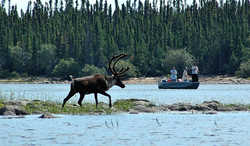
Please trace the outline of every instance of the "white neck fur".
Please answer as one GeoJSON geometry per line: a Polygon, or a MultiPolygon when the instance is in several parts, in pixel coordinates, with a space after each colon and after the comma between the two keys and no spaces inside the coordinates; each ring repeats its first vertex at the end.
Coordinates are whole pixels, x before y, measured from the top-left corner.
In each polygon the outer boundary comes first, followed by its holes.
{"type": "Polygon", "coordinates": [[[116,84],[116,80],[113,78],[110,79],[112,80],[106,80],[106,85],[107,83],[108,89],[109,89],[116,84]]]}

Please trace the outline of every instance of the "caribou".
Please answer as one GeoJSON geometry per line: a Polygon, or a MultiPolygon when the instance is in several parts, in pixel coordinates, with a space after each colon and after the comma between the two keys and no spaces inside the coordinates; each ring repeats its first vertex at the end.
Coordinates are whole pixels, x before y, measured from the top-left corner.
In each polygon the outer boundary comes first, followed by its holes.
{"type": "Polygon", "coordinates": [[[82,106],[82,102],[86,94],[94,94],[96,105],[96,109],[98,105],[98,100],[97,95],[98,93],[108,97],[109,99],[109,105],[110,109],[112,107],[111,96],[105,91],[108,91],[111,87],[115,85],[121,87],[121,88],[125,88],[125,86],[121,80],[121,77],[125,75],[125,74],[129,69],[129,67],[125,68],[121,68],[118,72],[115,68],[116,65],[119,60],[127,56],[126,54],[119,54],[121,55],[113,56],[109,62],[109,66],[108,68],[112,74],[111,76],[107,75],[99,74],[95,74],[95,75],[78,78],[74,78],[70,76],[72,80],[70,90],[67,96],[63,101],[62,108],[63,108],[67,101],[78,92],[80,95],[78,102],[79,105],[82,106]]]}

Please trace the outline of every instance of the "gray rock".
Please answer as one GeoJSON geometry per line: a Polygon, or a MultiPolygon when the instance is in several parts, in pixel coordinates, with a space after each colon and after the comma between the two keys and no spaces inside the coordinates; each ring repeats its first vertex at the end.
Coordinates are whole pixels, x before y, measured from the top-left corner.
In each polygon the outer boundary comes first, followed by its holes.
{"type": "Polygon", "coordinates": [[[16,119],[25,118],[25,116],[18,116],[12,115],[10,116],[11,115],[3,117],[3,119],[16,119]]]}
{"type": "Polygon", "coordinates": [[[203,114],[217,114],[217,111],[204,111],[203,114]]]}
{"type": "Polygon", "coordinates": [[[1,108],[0,111],[0,115],[26,115],[29,114],[25,111],[24,107],[13,105],[8,105],[6,106],[1,108]]]}
{"type": "Polygon", "coordinates": [[[5,101],[4,104],[7,105],[11,105],[22,106],[26,106],[30,101],[26,99],[20,99],[22,100],[17,100],[5,101]]]}
{"type": "Polygon", "coordinates": [[[229,107],[219,107],[218,106],[217,111],[233,111],[233,108],[229,107]]]}
{"type": "Polygon", "coordinates": [[[133,109],[130,109],[129,112],[129,114],[139,114],[139,112],[133,109]]]}
{"type": "Polygon", "coordinates": [[[202,106],[206,106],[214,110],[217,110],[220,105],[222,105],[217,101],[214,100],[210,101],[205,101],[200,105],[202,106]]]}
{"type": "Polygon", "coordinates": [[[134,102],[138,101],[151,102],[149,100],[143,99],[138,99],[132,98],[127,100],[134,102]]]}
{"type": "MultiPolygon", "coordinates": [[[[43,84],[50,84],[51,82],[49,81],[44,81],[43,84]]],[[[53,83],[53,80],[52,82],[53,83]]]]}
{"type": "Polygon", "coordinates": [[[194,110],[201,111],[209,111],[214,110],[206,105],[202,105],[204,104],[198,105],[199,104],[195,105],[191,108],[194,110]]]}
{"type": "Polygon", "coordinates": [[[152,108],[141,105],[137,105],[133,107],[133,109],[139,112],[152,113],[157,111],[152,108]]]}
{"type": "Polygon", "coordinates": [[[248,108],[244,106],[239,106],[241,105],[234,107],[233,109],[236,111],[248,111],[248,108]]]}
{"type": "Polygon", "coordinates": [[[168,108],[169,110],[174,111],[188,111],[192,109],[192,105],[187,103],[188,104],[184,103],[175,103],[177,104],[169,105],[168,108]]]}
{"type": "Polygon", "coordinates": [[[5,110],[7,111],[2,111],[2,109],[0,109],[0,115],[7,116],[15,116],[17,115],[13,112],[15,111],[5,110]]]}
{"type": "Polygon", "coordinates": [[[170,109],[168,107],[170,106],[166,105],[160,105],[159,107],[160,111],[170,111],[170,109]]]}
{"type": "Polygon", "coordinates": [[[147,106],[151,105],[151,103],[147,101],[135,101],[134,104],[137,105],[147,106]]]}
{"type": "Polygon", "coordinates": [[[40,116],[38,117],[40,118],[47,119],[52,118],[56,118],[58,117],[51,115],[53,114],[47,113],[45,113],[40,116]]]}
{"type": "Polygon", "coordinates": [[[33,114],[42,114],[44,112],[37,110],[36,110],[31,113],[33,114]]]}

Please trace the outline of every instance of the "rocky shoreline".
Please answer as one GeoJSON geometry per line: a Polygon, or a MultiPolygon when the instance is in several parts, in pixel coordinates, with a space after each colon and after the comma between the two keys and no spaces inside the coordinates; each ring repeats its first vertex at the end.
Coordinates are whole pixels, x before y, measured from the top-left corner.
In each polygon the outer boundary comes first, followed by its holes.
{"type": "MultiPolygon", "coordinates": [[[[203,84],[250,84],[250,79],[241,78],[234,76],[218,76],[220,75],[214,76],[204,76],[200,75],[199,78],[200,83],[203,84]]],[[[130,84],[156,84],[164,77],[142,77],[140,78],[131,78],[125,81],[125,83],[130,84]]],[[[191,80],[191,78],[188,79],[191,80]]]]}
{"type": "MultiPolygon", "coordinates": [[[[250,84],[250,79],[248,78],[241,78],[234,76],[221,75],[209,76],[200,75],[199,78],[200,83],[203,84],[250,84]]],[[[42,84],[67,84],[71,82],[67,80],[61,80],[58,78],[48,78],[38,77],[34,78],[28,77],[30,78],[11,79],[0,79],[0,83],[23,83],[42,84]]],[[[130,78],[124,81],[125,84],[157,84],[159,80],[160,80],[165,77],[140,77],[136,78],[130,78]]],[[[191,80],[191,78],[188,79],[191,80]]]]}
{"type": "Polygon", "coordinates": [[[41,118],[54,118],[53,114],[98,114],[96,115],[103,114],[108,114],[127,113],[131,114],[148,113],[176,112],[188,112],[192,113],[215,114],[218,112],[246,111],[250,111],[250,105],[234,104],[223,104],[217,101],[206,101],[200,104],[181,103],[177,103],[169,105],[156,105],[149,101],[144,99],[133,99],[119,100],[114,103],[112,108],[110,109],[107,104],[101,102],[96,110],[95,104],[86,103],[81,107],[75,104],[69,104],[63,109],[61,109],[61,104],[48,101],[33,100],[29,100],[23,99],[25,100],[5,101],[0,101],[0,115],[9,116],[22,116],[34,114],[42,114],[41,118]]]}

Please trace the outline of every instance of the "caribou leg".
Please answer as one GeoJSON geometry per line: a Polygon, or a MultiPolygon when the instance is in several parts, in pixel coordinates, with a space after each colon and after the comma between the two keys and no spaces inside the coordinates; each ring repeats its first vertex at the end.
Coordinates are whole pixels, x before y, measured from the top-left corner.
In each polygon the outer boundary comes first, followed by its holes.
{"type": "Polygon", "coordinates": [[[98,105],[98,102],[97,93],[94,93],[95,100],[96,104],[96,109],[98,105]]]}
{"type": "Polygon", "coordinates": [[[111,96],[104,91],[99,91],[98,93],[102,94],[103,95],[108,97],[109,99],[109,106],[111,109],[112,105],[111,100],[111,96]]]}
{"type": "Polygon", "coordinates": [[[81,107],[82,105],[82,100],[84,99],[85,93],[80,92],[80,97],[78,101],[78,103],[81,107]]]}
{"type": "Polygon", "coordinates": [[[66,102],[73,96],[75,95],[73,94],[77,93],[75,91],[71,89],[68,95],[63,101],[62,108],[63,108],[66,102]]]}

